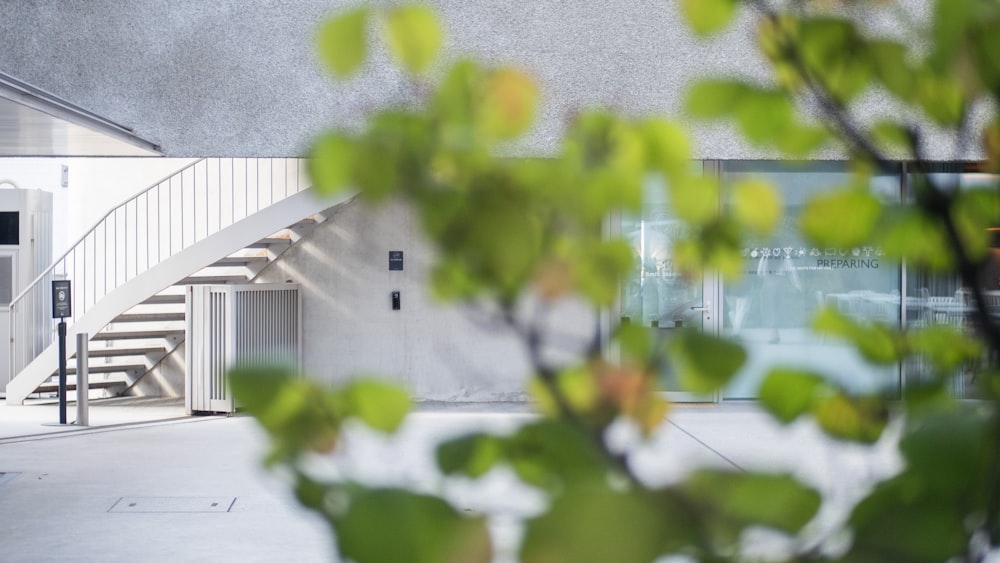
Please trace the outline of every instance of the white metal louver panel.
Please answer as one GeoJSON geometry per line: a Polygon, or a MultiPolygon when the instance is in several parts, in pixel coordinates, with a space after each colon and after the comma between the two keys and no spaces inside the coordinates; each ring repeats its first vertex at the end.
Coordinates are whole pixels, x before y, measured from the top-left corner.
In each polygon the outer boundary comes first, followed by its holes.
{"type": "Polygon", "coordinates": [[[189,413],[202,412],[232,412],[236,409],[226,380],[227,370],[239,363],[279,363],[301,369],[301,310],[300,297],[297,284],[254,284],[241,285],[189,286],[187,292],[186,364],[187,368],[186,406],[189,413]]]}
{"type": "Polygon", "coordinates": [[[208,363],[206,367],[208,410],[214,412],[232,412],[232,399],[228,397],[225,378],[227,366],[230,362],[231,353],[227,346],[227,342],[233,326],[228,309],[230,309],[230,292],[210,287],[208,293],[208,322],[206,326],[207,332],[206,336],[209,346],[207,357],[208,363]]]}

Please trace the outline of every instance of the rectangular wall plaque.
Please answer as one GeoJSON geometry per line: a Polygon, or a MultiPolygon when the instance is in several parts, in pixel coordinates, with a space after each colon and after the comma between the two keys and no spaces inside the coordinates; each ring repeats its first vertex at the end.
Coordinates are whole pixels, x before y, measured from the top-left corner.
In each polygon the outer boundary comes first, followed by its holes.
{"type": "Polygon", "coordinates": [[[396,270],[400,271],[403,270],[403,251],[389,251],[389,270],[392,271],[396,270]]]}

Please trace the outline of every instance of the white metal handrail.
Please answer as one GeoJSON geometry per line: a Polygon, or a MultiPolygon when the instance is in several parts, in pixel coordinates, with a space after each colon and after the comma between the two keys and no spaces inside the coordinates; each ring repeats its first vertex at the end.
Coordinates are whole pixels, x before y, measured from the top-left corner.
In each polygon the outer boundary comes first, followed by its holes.
{"type": "Polygon", "coordinates": [[[51,317],[51,280],[70,279],[72,283],[72,317],[64,319],[71,326],[94,305],[116,288],[188,247],[279,201],[309,188],[305,160],[297,158],[212,158],[198,160],[112,209],[58,259],[11,302],[10,379],[14,378],[52,343],[55,324],[51,317]]]}

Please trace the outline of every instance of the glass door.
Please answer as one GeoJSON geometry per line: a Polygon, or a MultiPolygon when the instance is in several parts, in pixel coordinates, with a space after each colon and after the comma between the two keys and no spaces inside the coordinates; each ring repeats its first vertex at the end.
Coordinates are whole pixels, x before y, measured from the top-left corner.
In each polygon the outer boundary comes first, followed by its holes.
{"type": "MultiPolygon", "coordinates": [[[[659,339],[668,339],[680,329],[689,328],[710,331],[716,331],[715,312],[717,290],[714,276],[708,275],[696,278],[681,275],[674,267],[673,250],[675,242],[685,235],[685,224],[674,216],[669,204],[666,188],[661,181],[651,181],[647,183],[642,211],[639,216],[623,217],[620,222],[622,238],[631,244],[636,263],[635,272],[623,284],[620,297],[620,322],[640,325],[655,333],[659,339]]],[[[715,396],[696,395],[683,390],[668,364],[661,372],[661,387],[671,400],[704,402],[717,400],[715,396]]]]}

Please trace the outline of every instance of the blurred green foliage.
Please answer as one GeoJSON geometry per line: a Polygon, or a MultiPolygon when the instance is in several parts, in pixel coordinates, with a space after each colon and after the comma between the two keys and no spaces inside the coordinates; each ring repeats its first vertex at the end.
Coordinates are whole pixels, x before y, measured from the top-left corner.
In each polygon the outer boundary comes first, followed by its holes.
{"type": "MultiPolygon", "coordinates": [[[[688,391],[711,394],[726,386],[748,357],[739,343],[688,330],[665,344],[643,328],[623,325],[611,337],[622,358],[613,364],[593,349],[571,367],[547,365],[539,352],[542,328],[510,322],[534,362],[530,389],[541,415],[507,435],[471,434],[440,443],[435,454],[442,479],[478,480],[503,467],[547,499],[543,512],[525,522],[519,554],[524,561],[643,562],[674,554],[700,561],[744,560],[742,537],[760,527],[792,538],[788,561],[980,561],[1000,544],[1000,422],[996,363],[1000,354],[1000,336],[977,284],[990,245],[987,228],[1000,224],[998,188],[958,191],[938,184],[925,170],[920,138],[928,125],[969,143],[969,108],[984,104],[996,111],[1000,86],[1000,4],[986,0],[937,0],[927,25],[906,21],[915,50],[897,38],[871,36],[867,26],[828,8],[840,2],[793,2],[785,11],[762,1],[682,0],[679,6],[695,33],[708,37],[724,32],[735,18],[754,18],[760,51],[772,67],[771,84],[713,77],[692,84],[685,105],[691,118],[731,121],[748,142],[794,160],[825,148],[852,156],[852,183],[809,200],[799,228],[813,245],[844,249],[871,244],[915,268],[958,276],[972,289],[975,327],[930,326],[901,329],[823,309],[813,321],[817,333],[851,343],[868,363],[888,366],[920,358],[928,368],[926,380],[907,385],[902,402],[877,391],[855,392],[820,374],[776,366],[759,388],[760,405],[783,425],[808,417],[832,439],[873,445],[894,418],[901,420],[904,469],[858,502],[845,525],[848,543],[810,536],[809,526],[824,502],[817,492],[788,474],[700,470],[667,487],[651,487],[632,473],[628,452],[612,451],[604,439],[610,425],[625,421],[651,437],[669,409],[658,390],[655,374],[669,361],[688,391]],[[914,162],[913,205],[885,204],[868,191],[870,174],[892,158],[914,162]],[[974,364],[980,372],[983,401],[961,404],[948,393],[950,377],[974,364]],[[890,98],[906,116],[859,120],[852,105],[875,91],[890,98]]],[[[438,56],[445,39],[435,14],[422,5],[359,8],[334,17],[318,28],[319,57],[336,77],[350,76],[367,63],[370,42],[384,40],[397,65],[421,87],[423,103],[377,112],[362,132],[329,131],[314,143],[309,167],[317,191],[355,190],[369,203],[398,198],[410,204],[436,254],[431,289],[442,298],[460,302],[491,302],[511,320],[516,306],[528,293],[546,302],[578,295],[599,309],[615,302],[621,281],[635,268],[629,246],[603,229],[609,214],[638,212],[649,177],[663,178],[669,200],[690,234],[673,249],[677,265],[692,277],[708,270],[735,281],[745,264],[740,252],[745,237],[767,238],[780,223],[782,204],[774,188],[756,179],[732,187],[690,172],[691,145],[682,127],[661,118],[627,118],[604,111],[583,111],[570,123],[557,153],[549,158],[510,158],[507,144],[530,129],[540,102],[539,89],[529,75],[511,67],[489,67],[464,59],[446,66],[438,56]],[[718,204],[722,191],[732,194],[732,207],[718,204]]],[[[239,368],[232,373],[233,390],[242,407],[255,416],[273,439],[267,463],[290,470],[300,501],[329,520],[342,557],[360,563],[407,561],[489,561],[493,544],[483,515],[463,514],[435,494],[315,478],[309,459],[337,447],[345,424],[352,419],[389,434],[403,423],[409,404],[403,391],[374,379],[360,379],[333,390],[277,368],[239,368]]],[[[1000,126],[992,121],[980,137],[986,166],[1000,167],[1000,126]]],[[[891,8],[892,2],[850,2],[854,8],[891,8]]]]}

